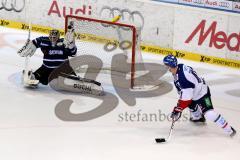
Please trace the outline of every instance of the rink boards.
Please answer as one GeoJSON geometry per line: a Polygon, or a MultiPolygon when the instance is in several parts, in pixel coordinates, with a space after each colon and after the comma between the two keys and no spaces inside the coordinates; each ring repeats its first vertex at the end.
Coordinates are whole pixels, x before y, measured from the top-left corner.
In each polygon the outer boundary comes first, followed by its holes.
{"type": "Polygon", "coordinates": [[[233,13],[228,13],[221,11],[214,11],[206,9],[188,7],[169,4],[151,2],[133,1],[128,0],[126,1],[113,1],[101,0],[101,2],[92,0],[79,1],[79,3],[68,3],[71,1],[69,0],[50,1],[52,0],[41,1],[33,0],[35,3],[28,3],[27,1],[23,4],[19,4],[15,6],[19,10],[22,6],[22,11],[18,12],[1,9],[2,14],[0,16],[1,23],[0,24],[2,26],[21,29],[28,29],[28,23],[31,22],[33,31],[47,33],[50,28],[57,28],[61,30],[63,36],[64,20],[65,15],[69,14],[89,17],[93,17],[101,19],[111,19],[111,16],[119,14],[125,18],[120,19],[120,22],[133,24],[141,28],[142,32],[142,43],[141,47],[142,51],[157,54],[168,54],[170,53],[178,57],[206,63],[214,64],[236,68],[240,68],[240,27],[239,14],[233,13]]]}

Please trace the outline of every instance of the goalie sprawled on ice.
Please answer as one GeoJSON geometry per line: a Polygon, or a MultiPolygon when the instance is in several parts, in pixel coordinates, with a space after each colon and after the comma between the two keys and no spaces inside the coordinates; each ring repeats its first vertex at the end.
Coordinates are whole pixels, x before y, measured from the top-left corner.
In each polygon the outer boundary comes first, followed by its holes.
{"type": "Polygon", "coordinates": [[[62,90],[98,95],[103,95],[103,90],[100,83],[93,80],[78,77],[70,65],[68,60],[68,56],[73,57],[76,55],[77,49],[75,45],[75,40],[73,27],[69,27],[64,39],[60,37],[59,31],[54,29],[50,31],[49,36],[43,37],[39,37],[33,40],[28,40],[24,46],[18,51],[18,54],[23,57],[31,57],[35,52],[37,48],[40,48],[43,54],[44,54],[43,59],[43,65],[34,72],[26,70],[26,65],[23,73],[23,77],[27,77],[28,78],[23,78],[23,82],[25,86],[33,88],[37,87],[39,83],[46,85],[53,81],[57,89],[62,90]],[[64,68],[59,72],[54,72],[63,64],[64,64],[64,68]]]}

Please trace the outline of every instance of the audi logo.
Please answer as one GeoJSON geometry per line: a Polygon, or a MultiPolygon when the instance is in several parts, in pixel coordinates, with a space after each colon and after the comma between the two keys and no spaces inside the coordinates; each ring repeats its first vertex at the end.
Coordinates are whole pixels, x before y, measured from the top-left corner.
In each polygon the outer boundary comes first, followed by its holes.
{"type": "Polygon", "coordinates": [[[0,10],[13,11],[17,12],[21,12],[24,8],[25,6],[25,2],[26,4],[25,0],[2,0],[0,4],[0,10]]]}
{"type": "MultiPolygon", "coordinates": [[[[120,21],[121,21],[133,24],[137,26],[141,31],[144,26],[144,18],[142,14],[138,11],[131,11],[128,9],[121,9],[116,7],[112,8],[107,6],[105,6],[101,9],[100,13],[100,17],[109,19],[113,19],[115,17],[120,15],[121,17],[120,21]]],[[[121,28],[126,30],[130,28],[122,27],[121,28]]],[[[108,27],[110,26],[106,24],[102,24],[106,27],[108,27]]]]}
{"type": "Polygon", "coordinates": [[[230,4],[227,2],[219,2],[219,6],[221,7],[228,8],[230,7],[230,4]]]}
{"type": "Polygon", "coordinates": [[[193,0],[193,3],[202,4],[206,3],[205,2],[205,0],[193,0]]]}

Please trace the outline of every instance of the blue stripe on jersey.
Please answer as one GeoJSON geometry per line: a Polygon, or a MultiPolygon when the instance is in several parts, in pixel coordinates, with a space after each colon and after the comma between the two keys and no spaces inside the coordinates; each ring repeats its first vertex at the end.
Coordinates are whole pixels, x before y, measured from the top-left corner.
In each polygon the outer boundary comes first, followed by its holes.
{"type": "Polygon", "coordinates": [[[58,68],[60,66],[51,66],[45,65],[43,62],[43,66],[44,66],[48,68],[58,68]]]}
{"type": "Polygon", "coordinates": [[[192,82],[188,81],[184,74],[183,67],[185,65],[181,64],[178,64],[177,76],[175,80],[174,79],[174,83],[178,91],[181,91],[181,89],[191,88],[195,88],[195,86],[192,82]]]}
{"type": "Polygon", "coordinates": [[[60,59],[54,59],[50,60],[52,59],[46,59],[48,60],[44,59],[43,62],[43,64],[49,67],[53,67],[54,68],[59,66],[65,62],[67,60],[62,59],[58,60],[60,59]]]}
{"type": "Polygon", "coordinates": [[[65,59],[43,59],[43,61],[48,61],[52,62],[59,61],[63,62],[67,60],[65,59]]]}

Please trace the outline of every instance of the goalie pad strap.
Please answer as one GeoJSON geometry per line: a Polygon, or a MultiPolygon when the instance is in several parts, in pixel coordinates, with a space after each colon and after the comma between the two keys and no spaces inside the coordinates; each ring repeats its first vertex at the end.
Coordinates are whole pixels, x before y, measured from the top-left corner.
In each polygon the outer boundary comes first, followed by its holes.
{"type": "Polygon", "coordinates": [[[78,80],[79,81],[91,83],[95,84],[99,86],[101,86],[101,83],[91,79],[83,78],[82,78],[78,76],[66,74],[62,72],[61,71],[60,75],[73,80],[78,80]]]}

